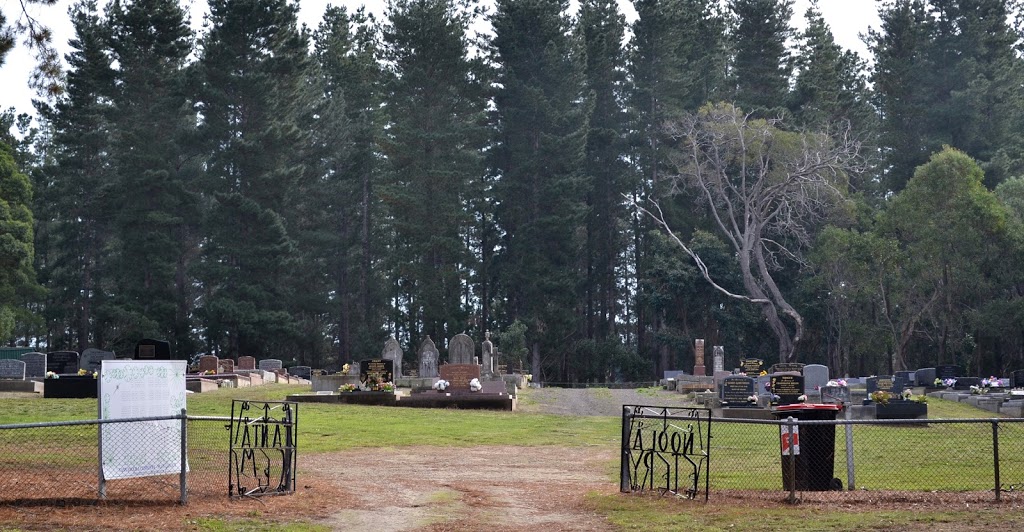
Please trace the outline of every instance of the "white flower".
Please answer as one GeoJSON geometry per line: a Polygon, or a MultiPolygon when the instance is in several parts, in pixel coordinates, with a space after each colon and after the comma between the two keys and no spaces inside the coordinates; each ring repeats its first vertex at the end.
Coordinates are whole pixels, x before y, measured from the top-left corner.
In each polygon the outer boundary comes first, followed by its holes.
{"type": "Polygon", "coordinates": [[[469,386],[471,391],[476,392],[481,390],[482,389],[482,385],[478,379],[475,378],[470,381],[469,386]]]}
{"type": "Polygon", "coordinates": [[[434,383],[433,387],[435,390],[442,391],[446,390],[450,385],[448,381],[441,379],[434,383]]]}
{"type": "Polygon", "coordinates": [[[796,399],[800,402],[806,402],[808,398],[807,395],[801,395],[796,399]]]}

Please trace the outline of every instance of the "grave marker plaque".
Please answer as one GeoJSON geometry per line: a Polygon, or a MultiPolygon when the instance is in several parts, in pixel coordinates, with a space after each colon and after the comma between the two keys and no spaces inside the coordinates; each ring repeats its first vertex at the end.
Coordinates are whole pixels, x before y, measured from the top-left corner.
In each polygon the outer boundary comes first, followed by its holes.
{"type": "Polygon", "coordinates": [[[721,399],[724,405],[731,407],[743,407],[754,406],[755,404],[748,401],[748,398],[755,395],[755,380],[744,375],[726,377],[722,380],[721,389],[721,399]]]}
{"type": "Polygon", "coordinates": [[[79,367],[79,353],[71,351],[59,351],[47,353],[46,371],[52,372],[58,374],[63,374],[68,375],[73,374],[77,374],[79,367]]]}
{"type": "Polygon", "coordinates": [[[469,384],[471,380],[480,378],[480,366],[475,364],[445,364],[440,367],[440,378],[450,383],[448,390],[451,392],[470,392],[469,384]]]}
{"type": "Polygon", "coordinates": [[[769,372],[770,374],[787,372],[791,372],[802,373],[805,365],[802,363],[775,363],[771,368],[769,372]]]}
{"type": "Polygon", "coordinates": [[[264,359],[259,361],[258,369],[271,372],[283,368],[283,362],[279,359],[264,359]]]}
{"type": "Polygon", "coordinates": [[[922,368],[915,371],[914,381],[920,386],[933,387],[935,386],[934,382],[937,377],[936,368],[922,368]]]}
{"type": "Polygon", "coordinates": [[[360,362],[360,382],[365,385],[369,385],[373,383],[378,383],[393,382],[393,374],[394,363],[392,360],[378,359],[366,360],[360,362]]]}
{"type": "Polygon", "coordinates": [[[85,370],[91,373],[99,371],[103,360],[115,360],[115,353],[94,348],[90,348],[83,351],[80,358],[80,368],[85,370]]]}
{"type": "Polygon", "coordinates": [[[772,374],[770,382],[771,390],[772,394],[778,396],[778,405],[784,405],[799,403],[799,396],[804,395],[804,378],[802,375],[788,374],[772,374]]]}
{"type": "Polygon", "coordinates": [[[755,358],[745,358],[741,360],[741,367],[744,374],[749,377],[753,378],[757,378],[760,374],[762,370],[763,360],[755,358]]]}
{"type": "Polygon", "coordinates": [[[296,376],[303,379],[309,380],[311,379],[312,369],[310,366],[295,366],[289,369],[289,374],[296,376]]]}
{"type": "Polygon", "coordinates": [[[898,371],[894,373],[894,377],[902,379],[903,385],[911,387],[916,386],[921,384],[915,382],[915,371],[898,371]]]}
{"type": "Polygon", "coordinates": [[[138,342],[135,347],[134,356],[135,360],[171,360],[170,346],[169,343],[170,342],[152,339],[143,339],[138,342]]]}
{"type": "Polygon", "coordinates": [[[959,366],[951,365],[944,365],[935,367],[937,377],[943,379],[952,378],[956,379],[956,378],[960,377],[960,370],[959,366]]]}
{"type": "Polygon", "coordinates": [[[879,391],[887,392],[894,397],[898,397],[902,394],[903,388],[903,382],[901,378],[891,376],[883,376],[871,377],[866,380],[867,393],[870,394],[879,391]]]}

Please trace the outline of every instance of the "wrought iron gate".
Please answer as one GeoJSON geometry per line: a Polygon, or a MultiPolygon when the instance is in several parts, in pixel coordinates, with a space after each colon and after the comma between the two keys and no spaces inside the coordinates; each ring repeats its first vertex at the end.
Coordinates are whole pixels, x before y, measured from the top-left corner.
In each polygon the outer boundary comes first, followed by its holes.
{"type": "Polygon", "coordinates": [[[620,492],[656,490],[663,494],[669,493],[693,499],[702,491],[706,501],[708,497],[711,413],[709,409],[623,405],[622,416],[622,439],[620,473],[620,492]]]}
{"type": "Polygon", "coordinates": [[[257,402],[242,400],[233,400],[230,434],[229,495],[233,497],[290,494],[295,492],[295,477],[297,458],[297,406],[296,402],[257,402]]]}

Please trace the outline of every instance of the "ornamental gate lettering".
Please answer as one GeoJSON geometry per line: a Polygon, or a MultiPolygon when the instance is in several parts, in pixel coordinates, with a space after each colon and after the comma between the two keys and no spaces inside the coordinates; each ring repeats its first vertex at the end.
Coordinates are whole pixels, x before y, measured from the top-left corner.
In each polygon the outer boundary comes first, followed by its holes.
{"type": "Polygon", "coordinates": [[[234,497],[291,494],[295,492],[295,477],[297,458],[297,404],[293,402],[256,402],[241,400],[233,400],[232,408],[230,435],[229,496],[234,497]]]}
{"type": "Polygon", "coordinates": [[[620,471],[620,492],[626,492],[656,490],[662,494],[669,493],[691,499],[696,498],[702,490],[704,498],[708,500],[709,472],[710,430],[711,412],[707,409],[624,405],[622,413],[622,441],[620,471]]]}

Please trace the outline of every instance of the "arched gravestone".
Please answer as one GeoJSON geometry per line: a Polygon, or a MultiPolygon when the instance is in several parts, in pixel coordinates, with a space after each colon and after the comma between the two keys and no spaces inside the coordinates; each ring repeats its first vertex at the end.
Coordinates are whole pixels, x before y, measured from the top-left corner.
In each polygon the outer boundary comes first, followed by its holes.
{"type": "Polygon", "coordinates": [[[483,373],[486,377],[494,373],[494,349],[493,344],[490,339],[490,331],[485,331],[485,338],[481,345],[481,362],[483,366],[483,373]]]}
{"type": "Polygon", "coordinates": [[[419,377],[428,378],[434,378],[438,377],[438,367],[439,353],[433,341],[428,335],[425,340],[421,343],[419,351],[419,377]]]}
{"type": "Polygon", "coordinates": [[[449,342],[448,351],[448,363],[453,364],[474,364],[475,345],[471,338],[467,335],[463,333],[459,333],[452,338],[449,342]]]}
{"type": "Polygon", "coordinates": [[[110,351],[106,351],[94,348],[89,348],[84,350],[81,354],[79,362],[80,369],[84,369],[90,373],[99,371],[103,360],[115,360],[115,353],[110,351]]]}
{"type": "Polygon", "coordinates": [[[393,362],[394,374],[397,377],[402,376],[402,366],[403,352],[400,345],[395,338],[393,334],[386,341],[381,355],[381,359],[386,360],[390,360],[393,362]]]}
{"type": "Polygon", "coordinates": [[[44,353],[36,352],[22,354],[20,359],[26,363],[26,379],[37,378],[42,378],[45,376],[46,368],[46,356],[44,353]]]}

